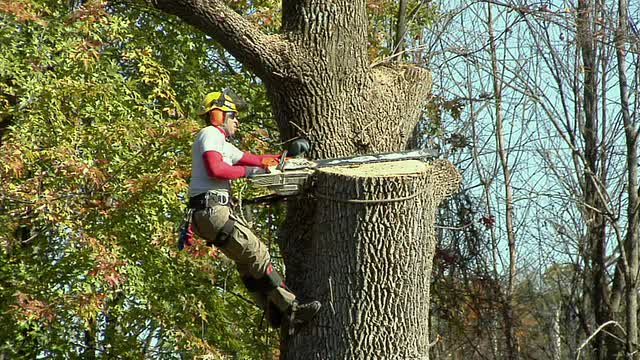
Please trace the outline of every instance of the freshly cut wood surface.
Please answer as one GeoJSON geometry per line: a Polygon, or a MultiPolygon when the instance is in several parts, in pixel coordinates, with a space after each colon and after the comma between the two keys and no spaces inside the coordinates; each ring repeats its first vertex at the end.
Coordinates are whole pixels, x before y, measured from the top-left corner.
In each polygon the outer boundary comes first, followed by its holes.
{"type": "Polygon", "coordinates": [[[397,161],[376,163],[342,166],[328,167],[319,169],[319,171],[348,176],[353,177],[386,177],[406,175],[421,173],[425,172],[428,168],[428,164],[418,160],[406,160],[402,161],[397,161]]]}

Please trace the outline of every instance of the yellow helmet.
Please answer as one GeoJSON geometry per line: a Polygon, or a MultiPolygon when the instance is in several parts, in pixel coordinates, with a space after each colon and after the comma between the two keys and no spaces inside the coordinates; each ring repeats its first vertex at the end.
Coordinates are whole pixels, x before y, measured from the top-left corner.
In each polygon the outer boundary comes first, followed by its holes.
{"type": "Polygon", "coordinates": [[[211,92],[206,95],[202,102],[202,109],[198,113],[198,115],[203,115],[214,109],[219,109],[225,112],[237,112],[237,105],[230,96],[222,92],[211,92]]]}

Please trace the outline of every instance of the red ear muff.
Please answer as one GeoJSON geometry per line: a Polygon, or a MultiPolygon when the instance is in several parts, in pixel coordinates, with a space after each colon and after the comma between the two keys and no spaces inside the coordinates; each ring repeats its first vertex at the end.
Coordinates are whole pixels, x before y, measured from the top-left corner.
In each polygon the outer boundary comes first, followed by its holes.
{"type": "Polygon", "coordinates": [[[210,121],[213,126],[221,126],[224,122],[225,114],[222,110],[218,109],[213,109],[210,114],[210,121]]]}

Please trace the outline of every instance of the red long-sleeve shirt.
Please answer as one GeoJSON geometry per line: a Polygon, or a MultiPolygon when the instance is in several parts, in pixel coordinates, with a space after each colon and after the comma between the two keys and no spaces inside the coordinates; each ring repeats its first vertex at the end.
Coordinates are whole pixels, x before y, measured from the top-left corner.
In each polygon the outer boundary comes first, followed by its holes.
{"type": "Polygon", "coordinates": [[[264,154],[266,155],[258,155],[244,152],[242,158],[237,163],[230,165],[224,162],[222,154],[216,151],[210,150],[212,151],[207,151],[202,154],[207,173],[211,177],[224,180],[231,180],[246,176],[246,171],[245,166],[252,166],[263,167],[263,160],[269,158],[276,158],[280,155],[264,154]]]}

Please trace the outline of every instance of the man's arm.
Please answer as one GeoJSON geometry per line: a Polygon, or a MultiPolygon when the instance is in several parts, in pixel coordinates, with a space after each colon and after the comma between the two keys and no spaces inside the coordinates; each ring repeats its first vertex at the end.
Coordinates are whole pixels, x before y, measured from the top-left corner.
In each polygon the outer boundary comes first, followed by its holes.
{"type": "Polygon", "coordinates": [[[231,180],[243,177],[265,173],[264,165],[256,166],[234,165],[230,165],[224,162],[222,156],[219,152],[212,150],[203,153],[203,158],[206,170],[209,177],[225,180],[231,180]]]}
{"type": "Polygon", "coordinates": [[[224,136],[218,128],[208,127],[203,130],[200,139],[202,142],[201,148],[203,161],[208,177],[215,178],[221,180],[231,180],[247,176],[248,175],[257,173],[258,168],[246,167],[238,162],[242,158],[244,153],[231,144],[225,142],[224,136]],[[232,165],[224,162],[222,153],[225,148],[231,155],[232,165]]]}
{"type": "Polygon", "coordinates": [[[269,154],[259,155],[253,154],[246,152],[244,152],[240,160],[236,163],[237,165],[252,166],[256,166],[266,168],[270,166],[274,166],[278,164],[278,161],[281,155],[269,154]]]}
{"type": "Polygon", "coordinates": [[[202,154],[206,170],[209,177],[225,180],[232,180],[246,176],[246,171],[245,166],[240,166],[230,165],[224,162],[222,154],[213,150],[206,151],[202,154]]]}

